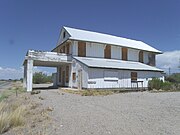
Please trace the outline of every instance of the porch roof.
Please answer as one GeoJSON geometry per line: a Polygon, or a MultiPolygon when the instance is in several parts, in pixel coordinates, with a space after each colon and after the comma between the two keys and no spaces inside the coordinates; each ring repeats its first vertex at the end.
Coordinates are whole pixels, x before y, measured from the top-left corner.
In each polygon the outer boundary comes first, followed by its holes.
{"type": "Polygon", "coordinates": [[[27,60],[33,60],[33,66],[39,66],[52,67],[56,67],[60,65],[62,65],[66,63],[71,63],[71,56],[65,54],[53,52],[37,51],[33,50],[29,50],[26,55],[25,58],[23,65],[26,64],[27,60]]]}
{"type": "Polygon", "coordinates": [[[111,59],[98,58],[94,58],[80,57],[74,57],[75,59],[89,67],[105,68],[114,69],[119,69],[132,70],[149,71],[163,72],[164,71],[155,67],[144,64],[139,62],[127,61],[111,59]]]}

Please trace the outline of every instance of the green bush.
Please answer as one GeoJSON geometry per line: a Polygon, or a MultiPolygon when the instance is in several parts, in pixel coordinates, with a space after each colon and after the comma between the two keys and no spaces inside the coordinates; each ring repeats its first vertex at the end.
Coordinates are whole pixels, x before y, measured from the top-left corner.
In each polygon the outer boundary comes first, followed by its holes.
{"type": "Polygon", "coordinates": [[[176,87],[173,85],[175,84],[168,81],[164,81],[164,83],[162,80],[155,78],[154,78],[148,82],[148,86],[149,90],[155,89],[158,90],[160,89],[165,90],[175,90],[177,89],[173,87],[176,87]]]}
{"type": "Polygon", "coordinates": [[[148,81],[148,86],[149,90],[155,89],[158,90],[162,88],[163,82],[162,80],[155,78],[151,79],[153,80],[148,81]]]}
{"type": "Polygon", "coordinates": [[[171,90],[172,88],[172,83],[167,81],[166,81],[162,83],[162,88],[160,89],[167,90],[171,90]]]}
{"type": "Polygon", "coordinates": [[[36,72],[35,74],[34,72],[33,79],[33,83],[37,84],[44,83],[52,83],[52,76],[48,76],[48,75],[41,72],[36,72]]]}
{"type": "Polygon", "coordinates": [[[168,76],[165,78],[167,82],[168,81],[174,83],[180,83],[180,73],[173,73],[172,75],[168,76]]]}

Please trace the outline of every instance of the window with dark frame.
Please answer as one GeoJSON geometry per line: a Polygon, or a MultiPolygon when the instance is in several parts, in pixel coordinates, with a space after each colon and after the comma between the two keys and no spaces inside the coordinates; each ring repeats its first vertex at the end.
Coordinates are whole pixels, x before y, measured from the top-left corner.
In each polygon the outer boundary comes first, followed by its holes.
{"type": "Polygon", "coordinates": [[[131,72],[131,81],[137,81],[137,72],[131,72]]]}

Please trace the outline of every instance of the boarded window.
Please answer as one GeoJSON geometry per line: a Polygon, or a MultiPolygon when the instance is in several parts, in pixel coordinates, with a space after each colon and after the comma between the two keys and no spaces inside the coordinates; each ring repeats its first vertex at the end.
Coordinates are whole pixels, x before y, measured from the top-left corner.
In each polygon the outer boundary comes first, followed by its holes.
{"type": "Polygon", "coordinates": [[[61,78],[63,78],[61,76],[62,72],[61,71],[61,67],[59,67],[59,82],[61,82],[61,78]]]}
{"type": "Polygon", "coordinates": [[[137,72],[131,72],[131,81],[137,81],[137,72]]]}
{"type": "Polygon", "coordinates": [[[78,44],[78,56],[83,57],[87,56],[86,55],[86,42],[79,41],[78,44]]]}
{"type": "Polygon", "coordinates": [[[111,59],[111,46],[110,45],[106,45],[105,49],[104,50],[104,58],[111,59]]]}
{"type": "Polygon", "coordinates": [[[127,60],[127,48],[122,48],[122,60],[127,60]]]}
{"type": "Polygon", "coordinates": [[[76,79],[76,74],[77,73],[73,72],[72,77],[73,81],[77,80],[76,79]]]}
{"type": "Polygon", "coordinates": [[[149,54],[149,63],[147,63],[151,66],[155,66],[155,54],[149,54]]]}
{"type": "Polygon", "coordinates": [[[139,62],[143,63],[144,59],[143,61],[143,51],[140,51],[139,54],[139,62]]]}
{"type": "Polygon", "coordinates": [[[66,83],[70,82],[69,81],[69,66],[66,66],[66,83]]]}
{"type": "Polygon", "coordinates": [[[118,81],[118,72],[112,71],[104,71],[104,80],[107,81],[118,81]]]}

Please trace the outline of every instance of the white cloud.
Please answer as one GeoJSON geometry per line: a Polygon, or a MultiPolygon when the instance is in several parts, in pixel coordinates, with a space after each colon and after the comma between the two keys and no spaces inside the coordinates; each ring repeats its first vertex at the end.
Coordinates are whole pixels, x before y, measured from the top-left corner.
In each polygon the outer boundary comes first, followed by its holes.
{"type": "Polygon", "coordinates": [[[157,67],[158,67],[166,71],[167,72],[170,67],[172,73],[173,72],[179,72],[180,70],[178,68],[180,65],[179,66],[180,62],[180,50],[176,50],[174,51],[164,52],[163,54],[157,55],[157,59],[156,57],[157,62],[155,63],[157,63],[157,67]]]}
{"type": "Polygon", "coordinates": [[[6,68],[0,67],[0,79],[19,79],[23,77],[23,69],[21,68],[17,69],[13,68],[6,68]]]}
{"type": "MultiPolygon", "coordinates": [[[[19,69],[13,68],[8,68],[8,67],[6,68],[0,67],[0,79],[18,79],[23,78],[23,74],[24,70],[23,67],[17,68],[19,69]]],[[[33,70],[33,72],[42,72],[48,75],[52,74],[52,73],[56,71],[54,69],[56,68],[48,68],[34,67],[33,70]]]]}

